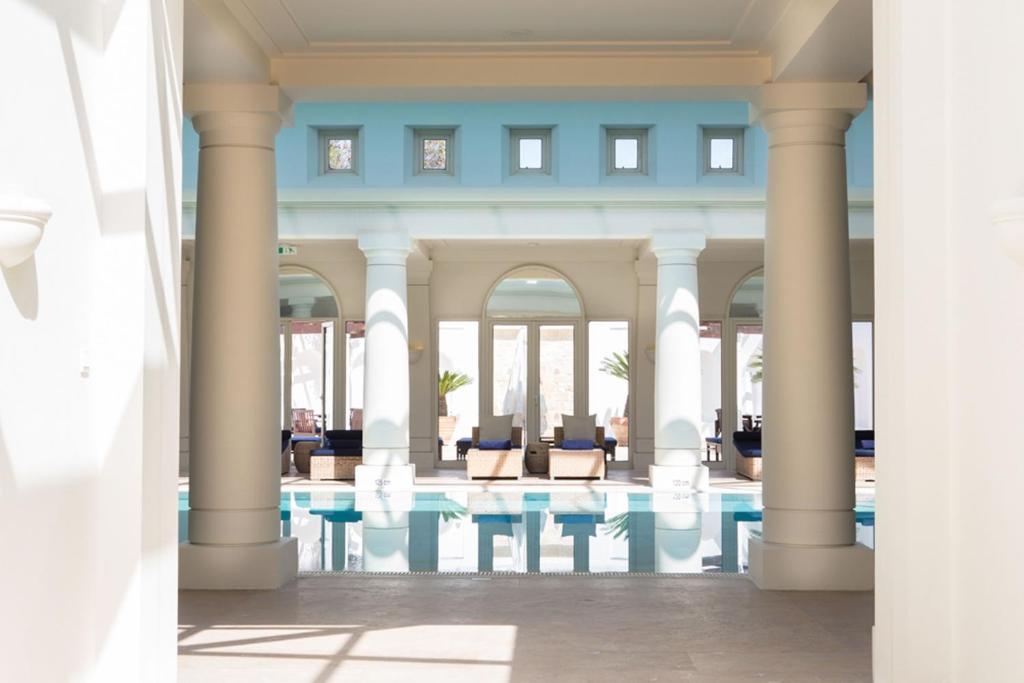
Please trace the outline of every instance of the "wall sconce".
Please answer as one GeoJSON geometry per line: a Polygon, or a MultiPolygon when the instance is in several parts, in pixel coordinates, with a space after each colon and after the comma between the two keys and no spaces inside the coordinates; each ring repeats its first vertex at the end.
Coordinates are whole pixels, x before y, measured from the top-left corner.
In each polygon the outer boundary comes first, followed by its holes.
{"type": "Polygon", "coordinates": [[[998,239],[1009,256],[1020,265],[1024,266],[1024,196],[996,201],[991,207],[991,219],[998,239]]]}
{"type": "Polygon", "coordinates": [[[408,344],[409,350],[409,364],[415,364],[420,360],[423,354],[424,348],[423,342],[417,341],[413,341],[408,344]]]}
{"type": "Polygon", "coordinates": [[[52,210],[41,201],[24,197],[4,195],[0,197],[0,265],[9,268],[17,266],[32,256],[41,239],[44,228],[52,214],[52,210]]]}
{"type": "Polygon", "coordinates": [[[644,349],[644,353],[648,360],[652,363],[654,363],[656,359],[656,344],[649,344],[644,349]]]}

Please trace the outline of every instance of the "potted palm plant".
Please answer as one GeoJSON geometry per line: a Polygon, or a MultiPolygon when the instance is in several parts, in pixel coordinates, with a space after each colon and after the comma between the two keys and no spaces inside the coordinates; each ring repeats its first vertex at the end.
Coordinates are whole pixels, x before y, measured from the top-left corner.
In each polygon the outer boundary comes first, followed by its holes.
{"type": "Polygon", "coordinates": [[[457,416],[448,415],[447,395],[456,390],[472,383],[472,378],[466,374],[446,370],[438,375],[438,434],[445,444],[449,443],[454,432],[457,416]]]}
{"type": "MultiPolygon", "coordinates": [[[[604,373],[627,382],[628,388],[629,376],[629,355],[627,350],[622,352],[614,352],[602,360],[599,370],[604,373]]],[[[623,413],[621,417],[611,417],[610,426],[615,438],[621,446],[627,446],[629,433],[629,397],[627,392],[623,413]]]]}

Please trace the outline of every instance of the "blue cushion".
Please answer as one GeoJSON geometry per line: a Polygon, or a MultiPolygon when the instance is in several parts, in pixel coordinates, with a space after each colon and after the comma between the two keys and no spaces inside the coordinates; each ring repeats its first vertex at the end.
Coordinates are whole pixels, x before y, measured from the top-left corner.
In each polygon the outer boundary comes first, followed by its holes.
{"type": "Polygon", "coordinates": [[[510,450],[512,447],[512,441],[509,439],[503,440],[497,439],[499,440],[481,440],[478,445],[479,450],[510,450]]]}
{"type": "Polygon", "coordinates": [[[706,437],[705,441],[709,443],[722,445],[722,438],[717,436],[712,436],[714,437],[706,437]]]}
{"type": "Polygon", "coordinates": [[[567,450],[591,450],[595,448],[593,440],[580,439],[568,439],[562,441],[562,449],[567,450]]]}
{"type": "Polygon", "coordinates": [[[737,450],[742,456],[750,458],[758,458],[762,457],[762,449],[759,447],[747,447],[741,448],[737,445],[737,450]]]}
{"type": "Polygon", "coordinates": [[[862,457],[875,457],[875,452],[874,448],[856,448],[854,452],[855,456],[862,457]]]}
{"type": "Polygon", "coordinates": [[[616,438],[608,436],[604,438],[605,445],[615,447],[618,443],[616,438]]]}
{"type": "Polygon", "coordinates": [[[875,439],[863,439],[858,442],[857,447],[867,449],[875,449],[875,439]]]}
{"type": "Polygon", "coordinates": [[[462,437],[464,438],[459,438],[456,443],[459,444],[471,444],[472,442],[472,438],[468,437],[462,437]]]}

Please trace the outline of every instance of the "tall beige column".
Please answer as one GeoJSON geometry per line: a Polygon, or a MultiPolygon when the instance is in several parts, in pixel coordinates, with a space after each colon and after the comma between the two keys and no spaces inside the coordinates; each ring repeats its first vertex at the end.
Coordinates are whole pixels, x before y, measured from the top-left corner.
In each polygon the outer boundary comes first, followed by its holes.
{"type": "Polygon", "coordinates": [[[698,296],[697,258],[705,245],[704,233],[691,231],[656,232],[651,238],[650,249],[657,258],[655,401],[654,463],[649,470],[651,486],[656,489],[705,490],[709,483],[708,468],[702,464],[703,442],[700,430],[701,420],[701,366],[699,333],[700,319],[698,296]]]}
{"type": "Polygon", "coordinates": [[[356,467],[356,488],[360,490],[410,490],[414,482],[414,466],[409,463],[409,389],[410,385],[406,263],[411,249],[411,241],[407,234],[395,232],[367,232],[360,235],[358,243],[366,258],[365,353],[364,373],[363,464],[356,467]]]}
{"type": "Polygon", "coordinates": [[[191,438],[188,541],[179,547],[180,586],[184,588],[276,588],[297,575],[297,540],[280,538],[280,391],[276,181],[274,140],[287,107],[275,86],[200,86],[186,88],[186,106],[200,139],[197,205],[190,408],[191,438]]]}
{"type": "Polygon", "coordinates": [[[765,265],[763,481],[764,514],[763,537],[750,543],[750,574],[759,587],[769,589],[868,589],[873,582],[873,552],[855,542],[854,420],[849,251],[845,134],[854,114],[865,106],[866,92],[863,84],[775,84],[764,87],[754,114],[769,136],[765,265]]]}

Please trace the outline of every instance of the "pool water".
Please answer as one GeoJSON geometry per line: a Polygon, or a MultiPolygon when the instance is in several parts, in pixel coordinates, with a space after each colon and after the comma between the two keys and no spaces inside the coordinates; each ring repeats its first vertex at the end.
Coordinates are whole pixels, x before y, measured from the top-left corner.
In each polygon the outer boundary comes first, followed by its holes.
{"type": "MultiPolygon", "coordinates": [[[[486,572],[597,573],[746,573],[748,540],[761,534],[761,495],[719,492],[699,494],[600,492],[473,492],[451,491],[442,493],[283,492],[281,496],[281,535],[298,539],[299,571],[482,573],[486,572]]],[[[874,547],[874,500],[867,497],[856,501],[857,541],[874,547]]],[[[179,493],[179,539],[187,540],[188,492],[179,493]]]]}

